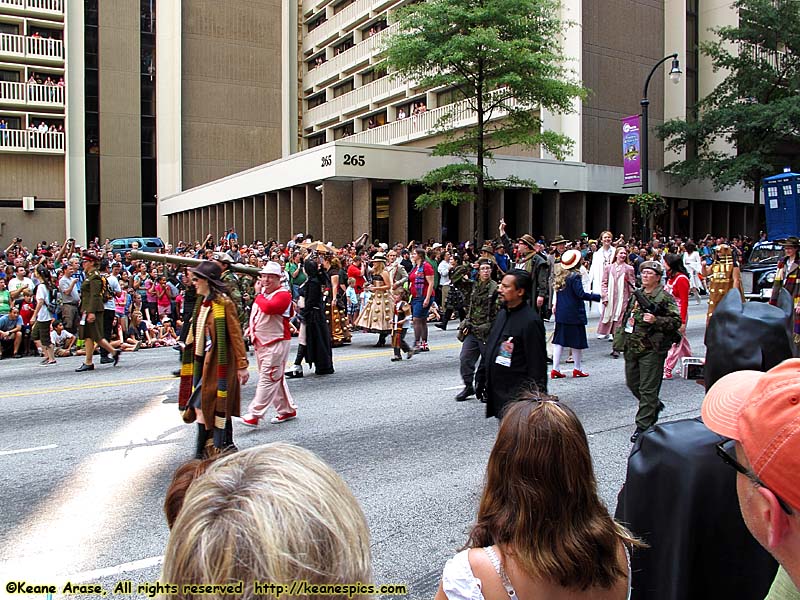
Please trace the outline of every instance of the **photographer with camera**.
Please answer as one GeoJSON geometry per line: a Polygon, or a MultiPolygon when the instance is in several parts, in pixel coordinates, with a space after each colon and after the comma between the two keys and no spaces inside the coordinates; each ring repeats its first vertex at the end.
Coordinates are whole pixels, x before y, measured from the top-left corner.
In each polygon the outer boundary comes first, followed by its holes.
{"type": "Polygon", "coordinates": [[[640,404],[636,417],[636,429],[630,439],[634,444],[641,433],[656,423],[660,412],[664,406],[659,397],[667,354],[673,343],[680,341],[679,329],[682,324],[680,313],[674,298],[666,292],[660,282],[664,271],[661,263],[656,261],[644,261],[640,267],[642,287],[634,291],[629,301],[623,322],[625,326],[616,330],[613,345],[615,351],[624,352],[626,384],[640,404]]]}

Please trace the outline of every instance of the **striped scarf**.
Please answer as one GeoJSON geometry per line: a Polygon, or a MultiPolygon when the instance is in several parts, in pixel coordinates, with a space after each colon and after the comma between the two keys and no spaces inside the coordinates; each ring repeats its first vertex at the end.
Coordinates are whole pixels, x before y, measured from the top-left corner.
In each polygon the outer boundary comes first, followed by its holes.
{"type": "MultiPolygon", "coordinates": [[[[178,405],[185,422],[193,422],[196,417],[193,407],[189,406],[189,401],[194,391],[200,384],[203,377],[203,368],[205,356],[205,329],[207,316],[211,313],[216,339],[217,354],[216,393],[214,420],[214,430],[224,430],[227,410],[228,378],[228,364],[229,360],[227,323],[224,303],[205,299],[196,303],[191,322],[191,328],[186,339],[186,346],[183,352],[179,392],[178,405]]],[[[220,447],[217,443],[218,435],[214,435],[215,446],[220,447]]]]}

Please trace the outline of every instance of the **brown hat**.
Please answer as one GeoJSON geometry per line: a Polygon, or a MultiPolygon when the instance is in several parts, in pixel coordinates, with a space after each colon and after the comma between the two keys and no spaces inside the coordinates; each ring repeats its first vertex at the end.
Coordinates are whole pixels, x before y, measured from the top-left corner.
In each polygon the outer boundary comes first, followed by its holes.
{"type": "Polygon", "coordinates": [[[219,281],[222,274],[222,269],[214,261],[204,260],[198,265],[189,268],[189,271],[202,278],[211,281],[219,281]]]}
{"type": "Polygon", "coordinates": [[[551,245],[567,244],[570,241],[566,239],[561,235],[557,235],[555,239],[551,242],[551,245]]]}
{"type": "Polygon", "coordinates": [[[486,252],[492,254],[494,254],[495,249],[491,243],[485,242],[487,243],[484,243],[480,250],[482,252],[486,252]]]}
{"type": "Polygon", "coordinates": [[[98,256],[91,252],[85,251],[87,252],[83,252],[82,257],[81,256],[82,261],[88,261],[96,263],[99,263],[101,259],[98,256]]]}
{"type": "Polygon", "coordinates": [[[800,248],[800,240],[797,236],[792,236],[784,240],[780,241],[780,244],[785,247],[791,247],[800,248]]]}
{"type": "Polygon", "coordinates": [[[213,260],[229,264],[231,264],[234,262],[232,257],[226,252],[215,252],[212,256],[213,260]]]}
{"type": "Polygon", "coordinates": [[[494,267],[494,263],[488,258],[482,257],[484,258],[479,258],[477,262],[478,265],[482,265],[486,264],[494,267]]]}
{"type": "Polygon", "coordinates": [[[639,266],[639,270],[640,272],[645,269],[650,269],[654,271],[657,275],[661,276],[663,273],[663,267],[661,263],[657,261],[651,260],[642,262],[639,266]]]}
{"type": "Polygon", "coordinates": [[[531,249],[534,249],[536,241],[530,234],[525,234],[519,238],[519,242],[527,246],[531,249]]]}

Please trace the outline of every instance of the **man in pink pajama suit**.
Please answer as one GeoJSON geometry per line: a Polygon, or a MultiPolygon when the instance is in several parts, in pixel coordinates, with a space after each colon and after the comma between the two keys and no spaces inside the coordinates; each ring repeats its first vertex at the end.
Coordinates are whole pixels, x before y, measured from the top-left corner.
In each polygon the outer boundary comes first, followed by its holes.
{"type": "Polygon", "coordinates": [[[296,418],[296,408],[284,377],[284,369],[289,351],[291,337],[289,320],[292,315],[292,297],[290,292],[281,286],[281,268],[278,263],[269,261],[260,273],[261,291],[254,300],[249,321],[250,337],[254,346],[258,365],[259,377],[255,395],[248,408],[248,413],[242,417],[242,423],[255,428],[270,406],[274,407],[278,414],[270,420],[275,424],[296,418]]]}

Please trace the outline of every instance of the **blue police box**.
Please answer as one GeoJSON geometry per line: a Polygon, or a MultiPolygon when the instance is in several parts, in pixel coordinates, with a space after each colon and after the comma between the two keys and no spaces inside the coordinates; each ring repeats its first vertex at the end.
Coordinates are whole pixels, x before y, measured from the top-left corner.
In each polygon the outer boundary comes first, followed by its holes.
{"type": "Polygon", "coordinates": [[[779,240],[800,235],[800,174],[794,173],[787,166],[783,173],[769,177],[764,178],[762,183],[765,202],[765,208],[768,240],[779,240]]]}

